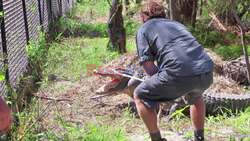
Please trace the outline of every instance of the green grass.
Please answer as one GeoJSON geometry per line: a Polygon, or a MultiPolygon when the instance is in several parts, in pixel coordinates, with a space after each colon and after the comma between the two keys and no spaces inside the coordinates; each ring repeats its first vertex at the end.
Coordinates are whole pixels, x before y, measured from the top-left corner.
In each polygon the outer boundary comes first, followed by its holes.
{"type": "Polygon", "coordinates": [[[48,60],[46,70],[45,69],[46,74],[60,74],[60,75],[70,79],[78,79],[82,76],[87,72],[87,68],[86,65],[91,64],[95,64],[93,65],[99,66],[105,62],[106,62],[115,58],[119,56],[117,52],[110,52],[106,47],[108,40],[107,38],[70,38],[68,39],[64,39],[64,41],[59,43],[56,42],[52,43],[48,53],[48,60]]]}
{"type": "Polygon", "coordinates": [[[27,107],[22,111],[13,113],[13,114],[17,119],[18,117],[18,125],[17,127],[17,122],[15,119],[14,124],[16,126],[12,126],[11,130],[10,131],[9,138],[13,141],[17,141],[21,140],[28,141],[33,141],[38,140],[41,138],[41,134],[39,132],[41,131],[42,125],[41,126],[38,122],[38,118],[43,118],[38,116],[42,113],[41,112],[39,109],[39,102],[34,98],[28,107],[27,107]]]}
{"type": "Polygon", "coordinates": [[[125,23],[126,35],[133,36],[135,36],[136,33],[139,28],[139,27],[141,24],[139,22],[131,20],[126,20],[125,23]]]}
{"type": "MultiPolygon", "coordinates": [[[[234,113],[230,112],[230,110],[226,113],[220,115],[212,116],[207,117],[205,123],[205,132],[206,138],[210,139],[212,138],[217,139],[221,137],[224,137],[224,141],[226,139],[230,140],[240,136],[242,136],[243,140],[245,141],[249,141],[250,137],[250,107],[245,110],[246,111],[241,111],[237,113],[234,113]]],[[[175,130],[179,132],[183,132],[186,139],[192,139],[193,137],[193,133],[192,126],[188,117],[182,116],[182,118],[175,117],[174,119],[165,125],[166,130],[175,130]]]]}
{"type": "Polygon", "coordinates": [[[77,9],[76,14],[76,16],[82,17],[84,15],[90,15],[90,12],[93,16],[97,17],[101,17],[106,16],[109,10],[109,5],[107,1],[105,0],[78,0],[78,3],[75,9],[77,9]]]}
{"type": "Polygon", "coordinates": [[[60,141],[58,140],[73,141],[128,141],[124,130],[119,127],[116,127],[103,124],[93,123],[89,123],[84,125],[84,127],[80,126],[81,125],[76,125],[69,123],[64,122],[62,123],[61,123],[63,127],[63,131],[59,134],[63,134],[60,137],[52,132],[47,132],[43,138],[47,140],[60,141]]]}
{"type": "MultiPolygon", "coordinates": [[[[56,42],[52,43],[49,49],[48,54],[48,61],[46,65],[45,72],[45,76],[48,76],[50,74],[54,74],[62,76],[68,78],[72,80],[76,80],[85,75],[87,71],[87,65],[96,65],[97,67],[102,65],[103,64],[108,62],[113,59],[117,58],[120,55],[116,52],[114,52],[107,49],[108,38],[66,38],[61,42],[56,42]]],[[[127,42],[127,47],[128,51],[130,51],[134,50],[135,42],[134,44],[134,39],[129,38],[127,42]]]]}
{"type": "Polygon", "coordinates": [[[99,125],[93,124],[89,124],[86,126],[85,133],[85,137],[84,141],[126,141],[128,140],[125,134],[123,129],[120,129],[116,127],[114,128],[107,125],[99,125]]]}
{"type": "Polygon", "coordinates": [[[103,23],[94,23],[96,24],[88,23],[83,23],[71,18],[65,17],[61,17],[57,23],[56,23],[59,28],[59,32],[61,32],[64,36],[68,37],[69,36],[77,36],[102,37],[106,37],[108,36],[107,31],[107,24],[103,23]]]}
{"type": "MultiPolygon", "coordinates": [[[[195,37],[196,37],[200,44],[204,46],[205,48],[209,48],[211,49],[219,55],[225,60],[235,59],[243,55],[242,45],[241,44],[240,37],[239,37],[232,33],[223,33],[211,30],[212,29],[206,29],[200,25],[194,29],[190,28],[190,30],[194,36],[195,37]]],[[[248,54],[250,54],[250,45],[246,44],[248,48],[248,54]]],[[[248,41],[249,37],[247,35],[246,37],[246,41],[248,41]]]]}

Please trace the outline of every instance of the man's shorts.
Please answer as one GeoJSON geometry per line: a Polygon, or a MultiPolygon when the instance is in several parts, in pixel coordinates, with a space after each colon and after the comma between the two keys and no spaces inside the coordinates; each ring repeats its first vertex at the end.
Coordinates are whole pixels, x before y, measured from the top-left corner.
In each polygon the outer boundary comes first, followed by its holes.
{"type": "Polygon", "coordinates": [[[198,98],[202,97],[202,93],[213,83],[213,73],[211,72],[205,73],[200,75],[190,76],[183,76],[185,77],[171,75],[166,72],[167,71],[163,71],[158,73],[157,73],[148,79],[147,79],[139,85],[138,86],[135,90],[135,94],[139,97],[148,108],[155,108],[158,106],[158,102],[161,102],[172,101],[183,96],[184,102],[191,105],[195,103],[198,98]]]}

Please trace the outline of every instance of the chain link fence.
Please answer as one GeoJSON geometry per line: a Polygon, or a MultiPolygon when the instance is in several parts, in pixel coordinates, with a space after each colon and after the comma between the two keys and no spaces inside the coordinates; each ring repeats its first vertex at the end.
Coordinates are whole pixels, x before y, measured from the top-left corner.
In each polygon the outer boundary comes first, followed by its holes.
{"type": "Polygon", "coordinates": [[[57,20],[61,16],[67,13],[73,6],[76,0],[0,0],[0,20],[1,18],[0,27],[1,27],[0,34],[0,52],[1,56],[0,63],[0,68],[1,72],[5,75],[5,81],[0,81],[0,91],[1,95],[4,95],[6,91],[5,85],[6,81],[9,81],[12,88],[16,87],[18,79],[26,70],[28,64],[28,60],[26,52],[26,47],[27,43],[31,40],[37,40],[39,37],[39,27],[45,32],[49,32],[49,25],[57,20]]]}

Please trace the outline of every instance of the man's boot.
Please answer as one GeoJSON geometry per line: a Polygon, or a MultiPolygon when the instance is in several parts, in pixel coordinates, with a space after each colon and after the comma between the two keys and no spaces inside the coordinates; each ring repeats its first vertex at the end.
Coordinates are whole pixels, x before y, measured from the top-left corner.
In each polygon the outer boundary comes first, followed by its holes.
{"type": "Polygon", "coordinates": [[[203,129],[201,130],[194,131],[194,141],[204,141],[204,130],[203,129]]]}

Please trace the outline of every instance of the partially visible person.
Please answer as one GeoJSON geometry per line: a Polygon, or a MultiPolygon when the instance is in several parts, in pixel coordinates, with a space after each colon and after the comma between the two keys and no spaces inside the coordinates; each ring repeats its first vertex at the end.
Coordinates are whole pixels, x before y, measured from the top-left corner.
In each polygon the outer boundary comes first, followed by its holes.
{"type": "Polygon", "coordinates": [[[3,134],[7,133],[11,126],[12,121],[11,114],[11,110],[3,99],[0,96],[0,135],[3,134]]]}

